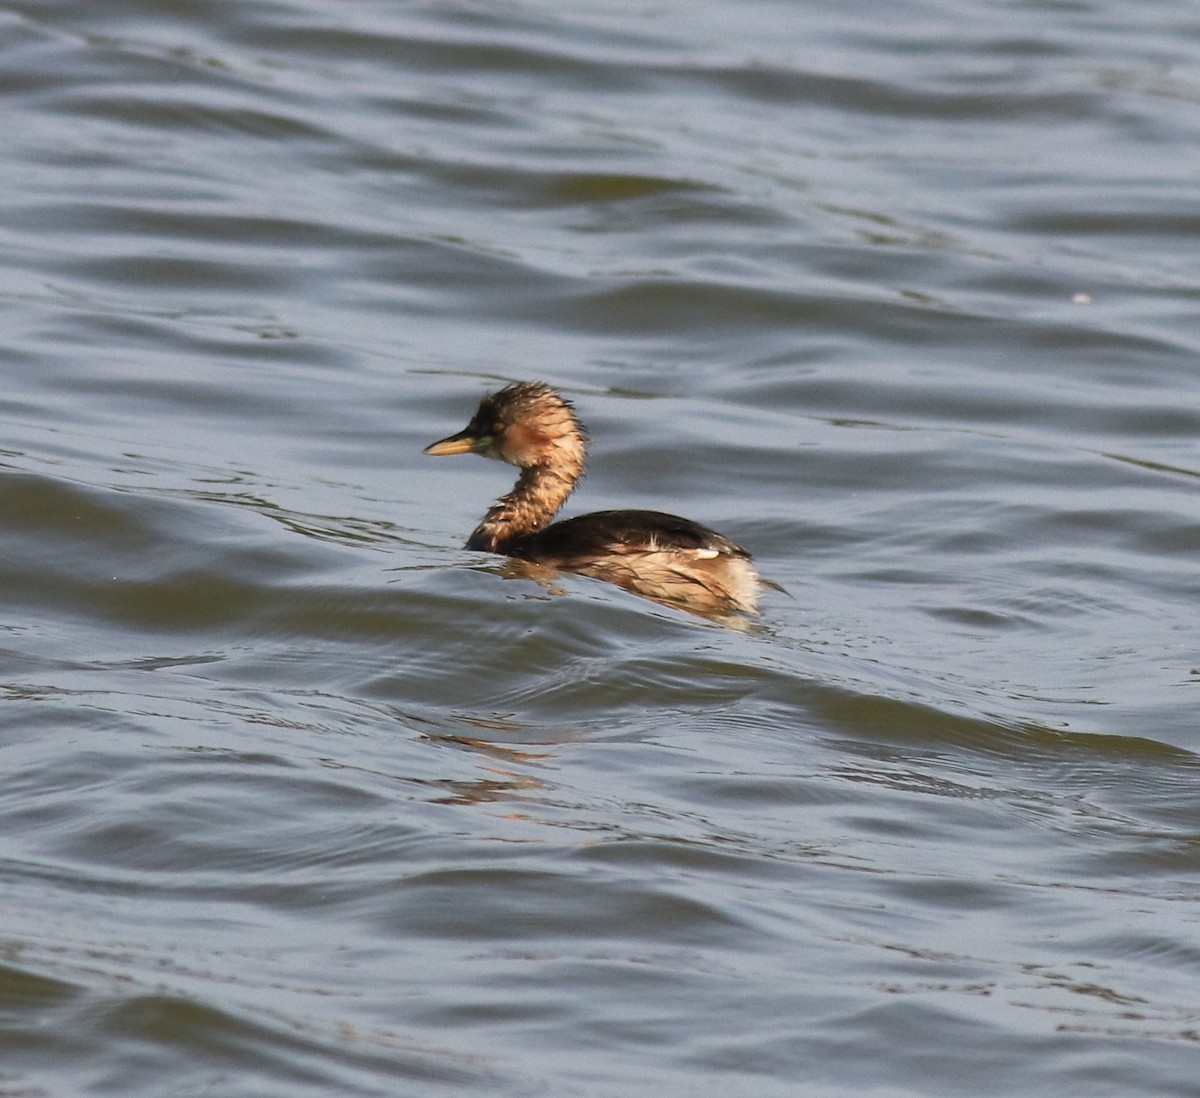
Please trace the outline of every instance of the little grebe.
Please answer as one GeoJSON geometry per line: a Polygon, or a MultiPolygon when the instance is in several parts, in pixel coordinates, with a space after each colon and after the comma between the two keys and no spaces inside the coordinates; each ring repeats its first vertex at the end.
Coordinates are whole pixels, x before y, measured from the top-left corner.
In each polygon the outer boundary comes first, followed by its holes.
{"type": "Polygon", "coordinates": [[[544,383],[514,383],[483,399],[466,429],[426,447],[423,453],[436,456],[476,453],[515,465],[522,470],[513,490],[492,505],[465,545],[468,549],[486,551],[605,580],[640,595],[704,615],[715,616],[754,611],[761,582],[748,552],[724,536],[686,518],[654,511],[616,510],[597,512],[549,524],[584,473],[586,432],[569,402],[544,383]]]}

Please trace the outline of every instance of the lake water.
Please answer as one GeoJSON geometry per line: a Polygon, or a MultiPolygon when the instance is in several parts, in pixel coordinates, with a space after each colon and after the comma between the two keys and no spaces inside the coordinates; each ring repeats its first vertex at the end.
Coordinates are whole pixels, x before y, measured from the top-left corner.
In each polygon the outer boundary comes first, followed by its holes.
{"type": "Polygon", "coordinates": [[[0,206],[0,699],[0,1095],[453,1096],[1194,1096],[1200,1093],[1200,268],[1200,15],[1185,1],[804,3],[763,0],[105,2],[12,2],[0,7],[0,83],[5,109],[0,206]],[[579,576],[542,586],[460,546],[513,470],[473,458],[429,460],[420,448],[462,426],[482,393],[526,377],[552,382],[574,400],[593,437],[590,471],[568,513],[631,505],[679,512],[730,534],[782,585],[749,629],[719,627],[579,576]]]}

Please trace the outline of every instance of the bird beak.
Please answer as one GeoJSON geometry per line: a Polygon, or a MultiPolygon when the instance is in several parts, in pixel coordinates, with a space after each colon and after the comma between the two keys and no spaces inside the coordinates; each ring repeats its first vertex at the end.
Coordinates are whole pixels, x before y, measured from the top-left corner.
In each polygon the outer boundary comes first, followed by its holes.
{"type": "Polygon", "coordinates": [[[435,456],[457,455],[477,452],[485,441],[476,437],[468,430],[464,430],[427,446],[422,452],[426,455],[435,456]]]}

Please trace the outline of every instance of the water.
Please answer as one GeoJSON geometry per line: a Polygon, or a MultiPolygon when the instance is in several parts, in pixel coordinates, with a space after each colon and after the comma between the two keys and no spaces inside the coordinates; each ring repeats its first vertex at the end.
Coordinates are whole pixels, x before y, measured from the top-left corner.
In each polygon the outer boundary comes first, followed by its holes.
{"type": "Polygon", "coordinates": [[[641,4],[83,3],[9,3],[0,14],[0,83],[6,106],[0,278],[5,384],[0,396],[3,783],[0,787],[0,1095],[998,1095],[1195,1095],[1200,1074],[1200,873],[1197,433],[1200,27],[1188,3],[641,4]],[[511,472],[493,462],[422,459],[420,447],[460,427],[487,388],[518,377],[546,379],[572,396],[594,435],[591,473],[570,508],[665,507],[727,531],[784,587],[747,631],[716,627],[578,576],[540,587],[458,547],[511,472]]]}

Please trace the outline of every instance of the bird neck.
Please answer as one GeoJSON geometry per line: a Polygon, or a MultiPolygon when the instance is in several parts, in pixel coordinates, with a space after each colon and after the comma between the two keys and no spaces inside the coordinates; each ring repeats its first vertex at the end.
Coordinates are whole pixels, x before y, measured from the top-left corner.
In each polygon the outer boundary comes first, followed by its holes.
{"type": "Polygon", "coordinates": [[[483,520],[471,535],[466,547],[470,549],[503,554],[508,546],[518,539],[538,531],[550,522],[573,490],[582,472],[581,462],[578,467],[559,469],[539,466],[523,469],[512,491],[498,499],[488,510],[483,520]]]}

